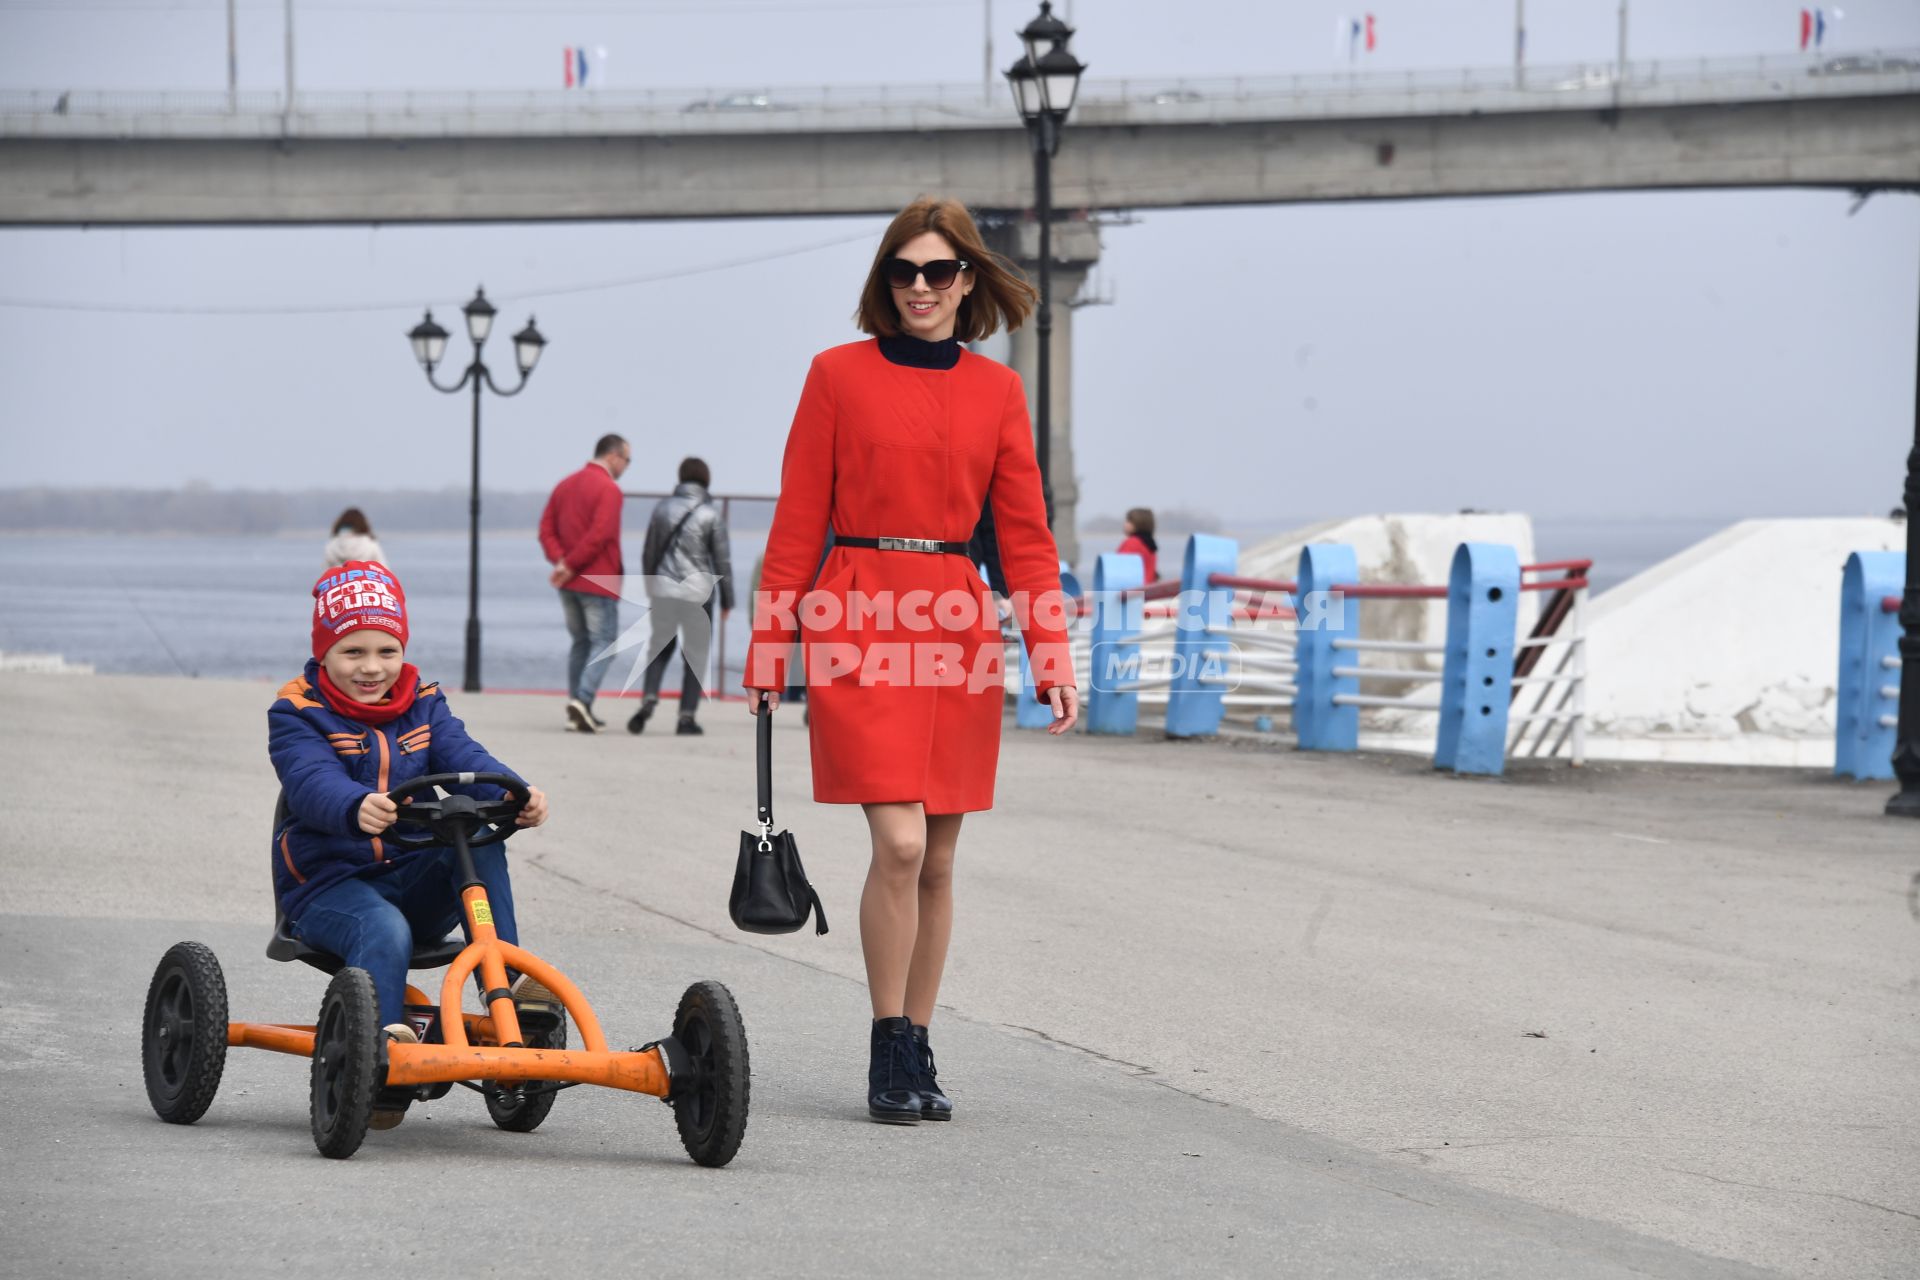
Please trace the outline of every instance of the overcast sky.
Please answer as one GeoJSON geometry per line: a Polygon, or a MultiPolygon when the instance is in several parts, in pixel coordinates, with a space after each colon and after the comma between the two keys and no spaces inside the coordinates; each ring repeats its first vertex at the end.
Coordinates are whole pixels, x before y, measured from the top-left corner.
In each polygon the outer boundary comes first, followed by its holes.
{"type": "MultiPolygon", "coordinates": [[[[1897,502],[1914,421],[1916,318],[1920,313],[1920,198],[1878,195],[1851,217],[1843,193],[1761,191],[1162,211],[1107,229],[1101,274],[1116,303],[1077,311],[1073,390],[1083,518],[1138,504],[1203,508],[1237,521],[1469,506],[1638,518],[1883,512],[1897,502]]],[[[535,312],[552,345],[526,396],[487,404],[482,468],[488,487],[539,490],[582,460],[597,433],[619,429],[636,445],[630,484],[665,484],[683,453],[707,456],[721,490],[771,493],[791,409],[812,352],[857,336],[848,318],[882,219],[183,230],[0,230],[0,484],[295,487],[465,485],[466,404],[425,388],[403,336],[429,302],[452,324],[477,281],[502,300],[502,336],[535,312]],[[655,284],[563,291],[793,249],[789,256],[655,284]],[[166,315],[5,305],[23,301],[184,310],[166,315]],[[195,309],[322,307],[327,314],[206,315],[195,309]]],[[[984,30],[981,0],[299,0],[297,24],[300,89],[557,88],[564,45],[605,46],[604,82],[634,88],[979,81],[984,30]]],[[[0,0],[0,88],[224,89],[226,44],[223,0],[0,0]]],[[[1077,50],[1098,78],[1277,73],[1344,68],[1333,30],[1362,4],[1076,0],[1077,50]]],[[[1511,63],[1513,0],[1378,0],[1374,70],[1511,63]]],[[[1745,0],[1664,0],[1631,13],[1631,58],[1792,53],[1799,5],[1745,0]]],[[[1531,62],[1610,61],[1618,28],[1615,0],[1535,0],[1528,7],[1531,62]]],[[[1911,0],[1858,0],[1829,31],[1828,52],[1920,47],[1920,7],[1911,0]]],[[[278,89],[283,76],[281,0],[240,0],[240,85],[278,89]]],[[[994,0],[997,66],[1037,5],[994,0]]]]}

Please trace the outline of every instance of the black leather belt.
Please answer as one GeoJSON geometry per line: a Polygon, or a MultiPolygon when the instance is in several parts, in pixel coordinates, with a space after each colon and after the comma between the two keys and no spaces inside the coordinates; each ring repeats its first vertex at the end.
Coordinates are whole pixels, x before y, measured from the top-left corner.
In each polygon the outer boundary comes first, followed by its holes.
{"type": "Polygon", "coordinates": [[[937,554],[968,555],[968,543],[917,538],[879,537],[859,537],[835,535],[835,545],[857,548],[937,554]]]}

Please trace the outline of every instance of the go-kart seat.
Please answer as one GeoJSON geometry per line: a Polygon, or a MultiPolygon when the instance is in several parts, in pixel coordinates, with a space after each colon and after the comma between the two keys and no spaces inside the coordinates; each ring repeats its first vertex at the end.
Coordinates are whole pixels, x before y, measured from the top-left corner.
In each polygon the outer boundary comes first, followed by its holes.
{"type": "MultiPolygon", "coordinates": [[[[280,962],[301,961],[330,975],[345,967],[341,957],[312,947],[294,935],[286,917],[276,909],[273,934],[266,948],[268,958],[280,962]]],[[[467,944],[463,935],[454,935],[436,942],[416,945],[409,961],[409,969],[428,969],[445,967],[457,957],[467,944]]],[[[290,815],[284,789],[277,800],[272,829],[277,832],[290,815]]]]}

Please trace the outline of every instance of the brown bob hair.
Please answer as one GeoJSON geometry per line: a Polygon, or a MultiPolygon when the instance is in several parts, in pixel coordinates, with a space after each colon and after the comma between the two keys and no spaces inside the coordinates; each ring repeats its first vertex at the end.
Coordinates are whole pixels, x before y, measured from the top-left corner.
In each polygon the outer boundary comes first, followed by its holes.
{"type": "Polygon", "coordinates": [[[986,247],[973,217],[960,201],[949,198],[921,196],[904,208],[892,221],[881,240],[854,316],[860,331],[876,336],[893,336],[900,332],[897,308],[882,268],[907,242],[928,231],[940,235],[952,245],[956,255],[967,262],[975,287],[958,305],[954,336],[962,342],[980,341],[1000,328],[1018,329],[1037,303],[1037,292],[1011,262],[986,247]]]}
{"type": "Polygon", "coordinates": [[[336,535],[345,530],[358,535],[371,536],[372,532],[368,519],[358,507],[349,507],[338,516],[331,531],[336,535]]]}

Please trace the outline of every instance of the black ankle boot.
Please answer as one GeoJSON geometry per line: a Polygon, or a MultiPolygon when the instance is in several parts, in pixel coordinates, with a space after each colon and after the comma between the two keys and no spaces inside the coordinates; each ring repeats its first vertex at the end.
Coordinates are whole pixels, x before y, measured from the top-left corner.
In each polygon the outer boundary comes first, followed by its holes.
{"type": "Polygon", "coordinates": [[[937,1073],[928,1037],[928,1027],[913,1024],[912,1030],[919,1066],[915,1087],[922,1100],[923,1118],[932,1121],[951,1120],[953,1105],[938,1084],[937,1073]]]}
{"type": "Polygon", "coordinates": [[[871,1034],[871,1057],[869,1077],[869,1115],[875,1121],[897,1124],[916,1124],[923,1116],[922,1098],[915,1087],[919,1072],[919,1050],[913,1038],[910,1020],[902,1016],[873,1020],[871,1034]]]}

